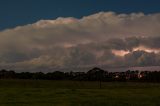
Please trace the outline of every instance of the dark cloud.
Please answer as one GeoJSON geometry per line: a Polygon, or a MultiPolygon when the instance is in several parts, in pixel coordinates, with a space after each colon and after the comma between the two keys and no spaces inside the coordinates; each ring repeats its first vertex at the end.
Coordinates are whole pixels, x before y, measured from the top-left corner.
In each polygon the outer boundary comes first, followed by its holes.
{"type": "Polygon", "coordinates": [[[143,51],[135,51],[133,52],[126,55],[125,55],[124,59],[125,57],[125,65],[128,66],[153,66],[160,65],[160,59],[158,58],[160,55],[158,54],[152,53],[154,52],[150,53],[143,51]]]}
{"type": "Polygon", "coordinates": [[[160,36],[156,36],[158,37],[151,37],[141,38],[140,41],[141,45],[143,45],[150,48],[160,49],[160,36]]]}

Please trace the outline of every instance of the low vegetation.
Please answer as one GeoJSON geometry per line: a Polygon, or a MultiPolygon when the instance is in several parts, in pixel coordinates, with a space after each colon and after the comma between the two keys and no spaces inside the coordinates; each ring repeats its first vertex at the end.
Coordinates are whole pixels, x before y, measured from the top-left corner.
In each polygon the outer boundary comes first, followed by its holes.
{"type": "Polygon", "coordinates": [[[102,82],[102,87],[103,88],[99,89],[99,82],[93,81],[64,81],[42,80],[6,80],[2,79],[4,80],[0,80],[0,106],[159,106],[160,104],[160,93],[159,88],[160,90],[160,84],[158,83],[146,83],[126,82],[102,82]]]}

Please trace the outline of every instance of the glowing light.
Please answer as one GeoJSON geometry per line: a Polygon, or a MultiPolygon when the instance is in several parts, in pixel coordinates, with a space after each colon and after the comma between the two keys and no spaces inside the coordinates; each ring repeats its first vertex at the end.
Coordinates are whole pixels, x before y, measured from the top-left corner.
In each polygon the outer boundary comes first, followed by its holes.
{"type": "MultiPolygon", "coordinates": [[[[132,51],[132,52],[137,51],[144,51],[150,53],[157,53],[155,54],[160,53],[160,49],[149,48],[142,46],[141,46],[134,48],[132,51]]],[[[117,56],[124,56],[129,53],[130,53],[130,51],[120,50],[112,50],[112,53],[116,55],[117,56]]]]}
{"type": "Polygon", "coordinates": [[[142,51],[144,51],[150,53],[154,52],[155,53],[160,53],[160,49],[158,49],[148,48],[143,46],[139,46],[139,47],[133,49],[133,51],[139,51],[137,50],[142,51]]]}
{"type": "Polygon", "coordinates": [[[112,50],[112,53],[116,55],[117,56],[124,56],[129,53],[131,53],[129,51],[119,50],[112,50]]]}

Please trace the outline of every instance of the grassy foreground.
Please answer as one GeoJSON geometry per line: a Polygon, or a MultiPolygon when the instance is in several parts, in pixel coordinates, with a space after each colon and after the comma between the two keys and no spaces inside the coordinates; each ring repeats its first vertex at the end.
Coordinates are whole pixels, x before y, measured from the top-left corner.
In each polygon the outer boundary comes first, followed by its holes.
{"type": "Polygon", "coordinates": [[[160,84],[155,83],[136,83],[122,82],[124,83],[116,82],[103,82],[102,85],[102,89],[99,89],[99,83],[97,82],[89,82],[67,81],[53,81],[33,80],[0,80],[0,106],[160,106],[160,84]]]}

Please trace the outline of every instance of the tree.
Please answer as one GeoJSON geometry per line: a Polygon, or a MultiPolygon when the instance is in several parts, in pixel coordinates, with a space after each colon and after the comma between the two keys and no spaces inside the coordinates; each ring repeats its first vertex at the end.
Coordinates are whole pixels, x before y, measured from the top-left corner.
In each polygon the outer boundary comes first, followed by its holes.
{"type": "Polygon", "coordinates": [[[105,71],[99,68],[96,67],[91,70],[87,72],[87,73],[89,77],[89,79],[93,80],[99,80],[99,86],[101,90],[102,86],[102,81],[104,78],[106,73],[105,72],[105,71]],[[93,78],[94,79],[92,79],[92,78],[93,78]]]}

